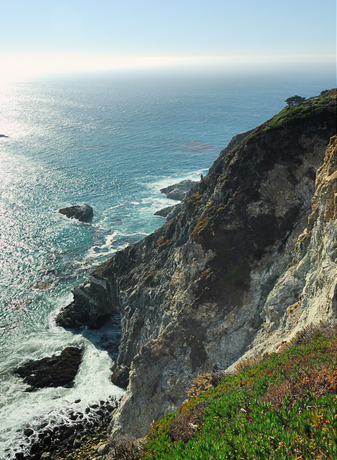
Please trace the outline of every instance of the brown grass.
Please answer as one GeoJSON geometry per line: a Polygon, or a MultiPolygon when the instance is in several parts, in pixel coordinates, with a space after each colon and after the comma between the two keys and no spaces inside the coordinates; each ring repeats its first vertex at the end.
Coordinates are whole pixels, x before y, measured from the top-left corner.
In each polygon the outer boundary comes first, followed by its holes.
{"type": "Polygon", "coordinates": [[[195,405],[191,410],[183,410],[177,413],[171,422],[169,430],[171,438],[173,442],[180,441],[187,443],[192,437],[196,431],[200,430],[199,426],[202,424],[202,418],[201,418],[204,413],[204,408],[202,403],[195,405]]]}
{"type": "Polygon", "coordinates": [[[209,390],[209,389],[217,387],[220,382],[225,376],[227,373],[224,371],[215,371],[211,373],[210,372],[206,373],[199,374],[192,382],[191,388],[188,390],[187,395],[189,399],[193,397],[199,396],[203,392],[209,390]]]}
{"type": "Polygon", "coordinates": [[[113,442],[113,455],[112,459],[129,460],[139,460],[143,458],[142,453],[142,448],[140,442],[137,440],[127,439],[129,440],[124,440],[113,442]]]}
{"type": "Polygon", "coordinates": [[[317,398],[328,393],[337,394],[337,373],[336,368],[333,372],[325,367],[319,370],[312,370],[311,374],[306,376],[301,379],[293,379],[284,381],[271,389],[261,398],[262,402],[269,403],[274,407],[278,409],[282,407],[285,398],[288,394],[288,403],[290,406],[294,406],[298,399],[306,399],[308,391],[317,398]]]}
{"type": "Polygon", "coordinates": [[[241,361],[236,365],[235,371],[238,372],[244,371],[250,367],[255,365],[259,364],[261,360],[264,357],[259,357],[261,358],[248,358],[241,361]]]}
{"type": "MultiPolygon", "coordinates": [[[[263,396],[262,401],[266,403],[271,403],[274,407],[279,408],[283,405],[284,397],[288,395],[288,402],[292,407],[298,399],[305,399],[309,392],[317,398],[328,393],[337,394],[337,367],[335,362],[334,368],[325,366],[320,369],[313,366],[310,361],[310,357],[301,356],[296,358],[297,365],[301,367],[301,371],[298,377],[286,380],[272,388],[263,396]],[[308,366],[305,370],[306,365],[308,366]]],[[[327,353],[335,354],[337,363],[337,345],[336,326],[322,326],[320,330],[325,329],[324,333],[327,338],[335,336],[335,339],[325,351],[327,353]]],[[[309,337],[313,336],[317,332],[317,328],[307,328],[296,335],[291,342],[295,344],[301,343],[309,337]]],[[[288,365],[292,366],[292,361],[288,365]]]]}

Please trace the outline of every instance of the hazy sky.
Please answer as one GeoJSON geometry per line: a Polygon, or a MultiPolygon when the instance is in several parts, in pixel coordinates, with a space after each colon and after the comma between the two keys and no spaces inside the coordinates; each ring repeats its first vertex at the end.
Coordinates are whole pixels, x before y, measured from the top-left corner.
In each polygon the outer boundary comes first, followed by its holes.
{"type": "Polygon", "coordinates": [[[0,3],[1,9],[0,42],[0,65],[3,72],[28,70],[33,68],[37,70],[89,69],[195,64],[220,65],[234,65],[242,63],[295,63],[300,62],[319,63],[334,62],[336,47],[336,0],[168,0],[4,0],[0,3]]]}

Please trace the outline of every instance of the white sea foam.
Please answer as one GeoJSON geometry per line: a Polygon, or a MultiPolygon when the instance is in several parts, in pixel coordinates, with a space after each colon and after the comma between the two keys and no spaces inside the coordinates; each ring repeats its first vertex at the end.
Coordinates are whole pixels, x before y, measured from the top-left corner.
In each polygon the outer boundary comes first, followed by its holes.
{"type": "Polygon", "coordinates": [[[71,424],[70,415],[73,410],[84,412],[86,407],[102,400],[106,400],[113,395],[119,398],[125,391],[113,385],[110,379],[110,370],[112,362],[108,352],[98,345],[101,337],[106,341],[108,336],[113,338],[119,331],[109,329],[99,332],[85,331],[80,335],[75,335],[56,326],[54,320],[55,312],[52,313],[47,331],[41,335],[31,334],[14,347],[10,358],[6,362],[6,368],[7,377],[1,384],[2,391],[0,395],[0,453],[5,453],[6,449],[11,449],[20,443],[24,442],[23,430],[28,427],[35,429],[44,422],[59,424],[63,422],[71,424]],[[84,353],[82,363],[75,379],[75,384],[73,388],[44,388],[32,393],[23,391],[28,387],[10,371],[30,360],[38,359],[60,353],[66,345],[84,347],[84,353]]]}

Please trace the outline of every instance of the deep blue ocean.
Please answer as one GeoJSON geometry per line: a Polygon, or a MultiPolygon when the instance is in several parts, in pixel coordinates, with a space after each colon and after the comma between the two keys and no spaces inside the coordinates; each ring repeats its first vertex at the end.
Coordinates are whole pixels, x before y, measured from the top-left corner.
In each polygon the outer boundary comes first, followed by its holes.
{"type": "Polygon", "coordinates": [[[187,178],[197,179],[206,174],[213,161],[234,135],[255,127],[274,115],[285,106],[285,99],[296,94],[307,97],[318,95],[320,91],[334,86],[335,82],[330,77],[290,76],[208,76],[148,74],[106,74],[49,77],[8,84],[0,89],[0,133],[10,137],[0,139],[0,440],[0,458],[12,458],[23,442],[22,430],[46,422],[69,421],[68,417],[75,404],[80,409],[114,394],[121,395],[123,391],[112,385],[109,379],[112,360],[98,341],[113,340],[113,331],[108,328],[99,332],[85,331],[76,335],[55,326],[54,319],[58,311],[72,300],[71,289],[82,282],[94,267],[110,258],[116,251],[142,238],[163,224],[164,220],[154,215],[155,211],[174,203],[160,193],[160,188],[187,178]],[[27,386],[12,371],[29,360],[53,355],[72,343],[85,347],[84,359],[73,388],[48,388],[30,394],[24,391],[27,386]],[[89,224],[68,219],[57,212],[61,207],[89,203],[94,209],[94,220],[89,224]]]}

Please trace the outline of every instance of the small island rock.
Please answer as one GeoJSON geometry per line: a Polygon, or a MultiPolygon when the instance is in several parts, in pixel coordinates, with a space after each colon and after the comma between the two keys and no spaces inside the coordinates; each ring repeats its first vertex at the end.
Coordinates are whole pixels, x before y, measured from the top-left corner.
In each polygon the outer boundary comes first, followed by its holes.
{"type": "Polygon", "coordinates": [[[18,368],[15,372],[22,377],[27,384],[32,385],[28,391],[35,390],[39,388],[65,386],[71,386],[76,375],[82,359],[83,350],[76,347],[66,347],[59,356],[55,355],[35,361],[30,362],[18,368]]]}
{"type": "Polygon", "coordinates": [[[69,218],[73,218],[84,222],[92,221],[91,220],[93,216],[93,209],[90,205],[86,204],[82,205],[83,206],[77,205],[68,207],[60,209],[59,212],[69,218]]]}

